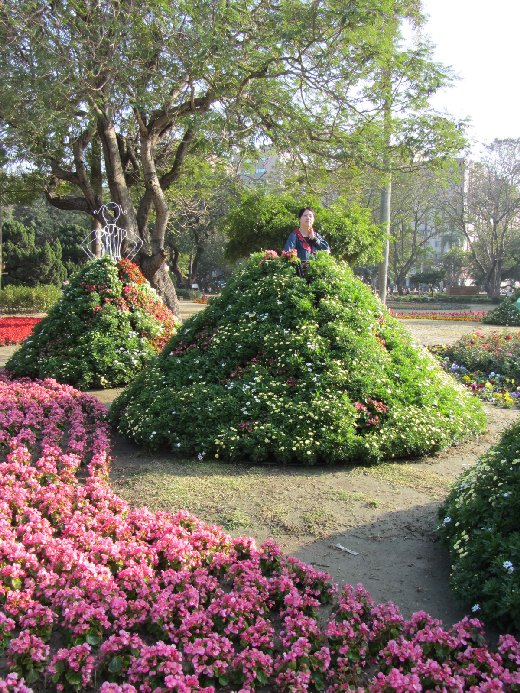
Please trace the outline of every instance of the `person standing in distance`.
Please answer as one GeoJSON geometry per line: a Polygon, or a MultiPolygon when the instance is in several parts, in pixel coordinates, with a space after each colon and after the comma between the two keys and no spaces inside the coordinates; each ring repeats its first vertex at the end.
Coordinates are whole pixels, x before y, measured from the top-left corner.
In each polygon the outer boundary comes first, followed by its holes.
{"type": "Polygon", "coordinates": [[[299,213],[299,227],[289,235],[284,247],[284,252],[290,251],[296,249],[298,257],[302,263],[307,263],[318,250],[330,252],[330,246],[313,228],[315,216],[313,210],[309,208],[302,208],[299,213]]]}

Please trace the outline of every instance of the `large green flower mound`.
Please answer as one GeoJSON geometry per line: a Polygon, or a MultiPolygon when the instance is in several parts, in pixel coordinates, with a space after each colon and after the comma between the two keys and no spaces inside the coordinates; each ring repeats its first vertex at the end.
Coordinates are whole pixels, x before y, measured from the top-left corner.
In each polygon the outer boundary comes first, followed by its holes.
{"type": "Polygon", "coordinates": [[[106,256],[86,264],[73,278],[60,299],[6,364],[6,369],[16,375],[34,378],[54,378],[60,382],[84,388],[106,388],[126,385],[165,345],[177,328],[178,321],[150,286],[136,265],[127,260],[116,262],[106,256]]]}
{"type": "Polygon", "coordinates": [[[520,326],[520,291],[516,291],[512,297],[503,299],[499,305],[493,310],[483,317],[483,322],[487,324],[510,326],[520,326]]]}
{"type": "Polygon", "coordinates": [[[471,607],[476,617],[481,618],[505,632],[520,631],[520,421],[506,431],[497,445],[480,458],[478,463],[463,473],[440,510],[441,525],[439,531],[442,538],[449,548],[452,562],[451,585],[463,605],[471,607]]]}
{"type": "Polygon", "coordinates": [[[480,403],[445,374],[426,350],[415,345],[409,332],[398,323],[347,266],[320,252],[308,266],[305,277],[299,276],[293,255],[278,257],[273,250],[255,255],[233,276],[222,293],[204,311],[188,320],[160,354],[112,404],[110,418],[123,435],[152,448],[168,446],[180,454],[219,459],[333,464],[355,461],[377,462],[384,459],[420,455],[449,446],[453,442],[483,430],[486,421],[480,403]]]}

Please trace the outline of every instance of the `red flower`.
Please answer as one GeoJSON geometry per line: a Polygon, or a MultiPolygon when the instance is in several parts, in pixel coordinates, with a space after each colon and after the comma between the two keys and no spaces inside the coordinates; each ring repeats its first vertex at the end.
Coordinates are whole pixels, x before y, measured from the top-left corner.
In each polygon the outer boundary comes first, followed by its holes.
{"type": "Polygon", "coordinates": [[[0,319],[0,346],[3,346],[11,344],[20,344],[30,335],[35,325],[41,321],[41,318],[19,317],[5,317],[0,319]]]}

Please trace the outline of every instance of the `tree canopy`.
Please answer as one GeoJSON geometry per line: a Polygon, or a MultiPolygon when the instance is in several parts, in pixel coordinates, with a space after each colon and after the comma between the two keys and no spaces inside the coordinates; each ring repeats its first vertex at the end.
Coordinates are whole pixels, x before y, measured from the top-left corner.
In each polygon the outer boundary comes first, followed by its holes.
{"type": "MultiPolygon", "coordinates": [[[[132,0],[86,0],[82,3],[6,0],[0,10],[0,67],[4,76],[0,86],[0,121],[5,129],[7,146],[16,159],[32,165],[46,178],[47,197],[56,207],[88,213],[95,228],[100,222],[96,211],[107,197],[123,207],[125,228],[145,240],[140,262],[145,274],[175,308],[175,296],[166,268],[165,236],[171,209],[165,192],[179,181],[187,158],[200,153],[209,158],[267,140],[283,151],[309,158],[342,152],[342,161],[367,147],[371,128],[377,130],[378,105],[370,101],[368,90],[381,42],[381,28],[391,15],[396,26],[403,17],[418,16],[417,0],[360,0],[353,4],[332,0],[309,3],[302,0],[241,0],[231,3],[220,0],[193,0],[170,3],[156,0],[141,4],[132,0]],[[361,128],[360,114],[368,111],[361,128]],[[339,134],[344,141],[339,148],[336,139],[339,134]]],[[[424,93],[432,89],[436,79],[430,79],[424,93]]]]}
{"type": "Polygon", "coordinates": [[[331,251],[335,257],[346,261],[352,266],[376,263],[380,258],[383,236],[380,227],[372,222],[370,210],[343,198],[339,198],[327,208],[318,199],[312,196],[300,197],[288,193],[274,194],[261,189],[243,193],[240,205],[234,207],[224,222],[224,227],[229,239],[227,247],[228,256],[235,259],[247,256],[252,252],[264,249],[282,249],[288,236],[298,225],[298,210],[305,206],[312,207],[316,214],[315,229],[324,235],[331,246],[331,251]]]}
{"type": "Polygon", "coordinates": [[[472,272],[482,284],[490,297],[499,298],[502,279],[508,276],[515,276],[520,262],[520,245],[518,238],[520,227],[520,139],[497,139],[485,147],[484,157],[478,162],[469,162],[464,172],[465,185],[453,185],[446,190],[445,203],[445,212],[466,240],[471,257],[472,272]]]}

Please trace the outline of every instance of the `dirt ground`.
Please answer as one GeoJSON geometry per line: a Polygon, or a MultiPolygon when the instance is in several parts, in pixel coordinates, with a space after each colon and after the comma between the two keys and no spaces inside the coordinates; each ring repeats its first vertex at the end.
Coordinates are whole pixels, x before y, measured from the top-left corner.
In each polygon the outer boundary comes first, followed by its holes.
{"type": "MultiPolygon", "coordinates": [[[[393,600],[405,616],[422,609],[450,625],[466,614],[456,603],[448,586],[449,556],[435,537],[438,508],[454,479],[497,441],[502,431],[519,416],[519,411],[499,409],[488,406],[489,429],[484,435],[429,457],[375,467],[307,468],[217,464],[175,458],[168,453],[149,453],[115,435],[113,441],[114,456],[112,482],[118,493],[133,503],[163,510],[188,509],[204,520],[221,524],[235,535],[253,536],[260,542],[271,536],[289,553],[328,572],[339,582],[363,583],[376,601],[393,600]]],[[[405,320],[419,344],[448,343],[475,329],[486,332],[501,329],[475,323],[419,320],[405,320]]],[[[120,390],[93,393],[108,404],[120,390]]],[[[13,347],[2,347],[0,351],[0,366],[4,364],[13,347]]]]}

